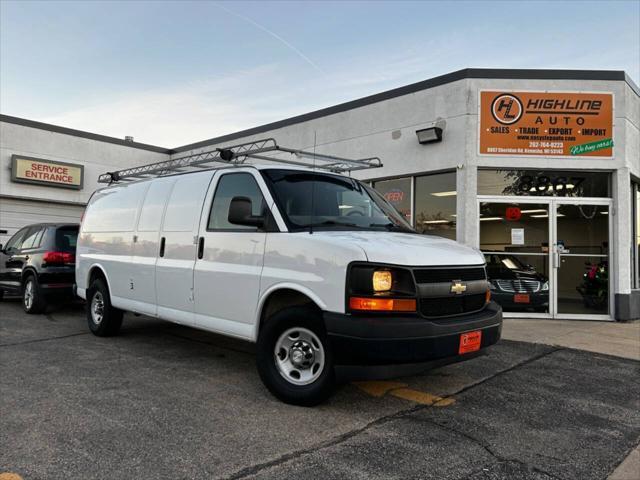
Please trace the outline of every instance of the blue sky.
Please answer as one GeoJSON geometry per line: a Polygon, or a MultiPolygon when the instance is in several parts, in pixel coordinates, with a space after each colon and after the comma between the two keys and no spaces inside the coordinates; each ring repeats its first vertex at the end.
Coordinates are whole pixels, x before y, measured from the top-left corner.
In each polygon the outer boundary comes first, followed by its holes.
{"type": "Polygon", "coordinates": [[[640,75],[640,1],[579,2],[435,1],[409,2],[316,2],[98,1],[46,2],[0,0],[0,109],[3,113],[119,137],[132,134],[138,141],[173,147],[281,119],[468,67],[591,69],[625,70],[639,84],[640,75]]]}

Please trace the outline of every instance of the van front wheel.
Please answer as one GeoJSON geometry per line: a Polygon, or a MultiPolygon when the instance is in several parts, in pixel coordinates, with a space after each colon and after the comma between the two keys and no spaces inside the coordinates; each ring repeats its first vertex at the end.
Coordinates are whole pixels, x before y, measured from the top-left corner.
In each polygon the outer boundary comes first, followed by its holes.
{"type": "Polygon", "coordinates": [[[260,333],[257,345],[257,368],[263,382],[272,394],[286,403],[304,406],[313,406],[323,402],[332,394],[335,380],[332,354],[319,311],[306,307],[291,307],[277,313],[267,320],[260,333]]]}
{"type": "Polygon", "coordinates": [[[88,291],[86,306],[87,319],[89,328],[94,335],[99,336],[111,336],[117,334],[121,326],[123,319],[123,311],[112,307],[108,288],[102,279],[95,279],[92,283],[88,291]]]}

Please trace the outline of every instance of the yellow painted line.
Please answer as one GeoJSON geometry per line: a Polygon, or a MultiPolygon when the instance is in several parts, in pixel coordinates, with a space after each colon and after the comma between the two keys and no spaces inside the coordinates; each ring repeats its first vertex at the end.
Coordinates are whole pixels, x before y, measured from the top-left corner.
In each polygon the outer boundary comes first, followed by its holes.
{"type": "Polygon", "coordinates": [[[447,398],[442,398],[442,399],[433,404],[433,406],[438,407],[442,407],[451,405],[457,402],[456,401],[455,399],[451,397],[445,397],[447,398]]]}
{"type": "Polygon", "coordinates": [[[390,391],[389,394],[393,396],[414,402],[419,404],[432,406],[447,406],[456,402],[453,398],[444,398],[424,392],[419,391],[407,388],[399,388],[390,391]]]}
{"type": "Polygon", "coordinates": [[[455,399],[449,397],[445,398],[425,392],[420,391],[408,388],[408,384],[399,382],[387,381],[361,381],[352,383],[366,393],[374,397],[379,398],[383,397],[388,394],[392,396],[420,404],[424,405],[442,407],[451,405],[455,403],[455,399]]]}
{"type": "Polygon", "coordinates": [[[4,473],[0,473],[0,480],[23,480],[23,478],[19,475],[15,473],[7,472],[2,472],[4,473]]]}

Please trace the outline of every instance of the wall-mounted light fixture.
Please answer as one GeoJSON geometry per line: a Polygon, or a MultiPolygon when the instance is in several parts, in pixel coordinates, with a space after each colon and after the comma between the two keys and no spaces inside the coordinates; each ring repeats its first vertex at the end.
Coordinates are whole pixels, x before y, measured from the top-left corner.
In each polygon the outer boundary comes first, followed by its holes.
{"type": "Polygon", "coordinates": [[[442,141],[443,132],[446,125],[446,121],[442,119],[438,119],[434,124],[426,128],[415,131],[420,144],[425,144],[434,142],[438,142],[442,141]]]}

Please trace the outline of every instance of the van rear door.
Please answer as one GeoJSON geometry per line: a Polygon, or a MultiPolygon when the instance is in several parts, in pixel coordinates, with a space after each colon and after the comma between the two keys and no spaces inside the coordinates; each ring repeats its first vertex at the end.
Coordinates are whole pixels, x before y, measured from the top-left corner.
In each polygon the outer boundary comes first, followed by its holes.
{"type": "Polygon", "coordinates": [[[177,176],[165,210],[158,249],[158,257],[156,265],[156,281],[157,313],[159,317],[179,323],[194,324],[193,285],[193,273],[196,254],[197,233],[205,196],[213,174],[211,171],[191,174],[177,176]]]}

